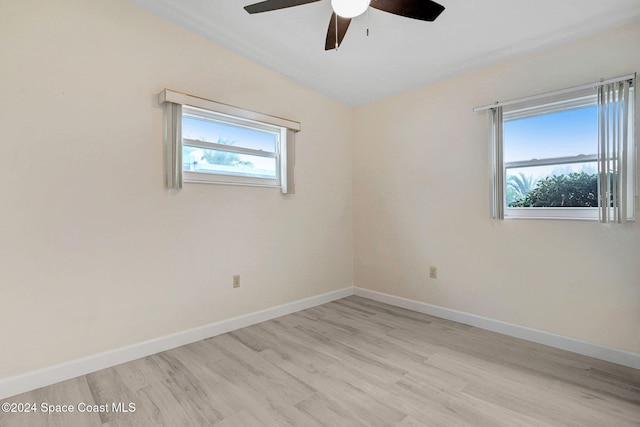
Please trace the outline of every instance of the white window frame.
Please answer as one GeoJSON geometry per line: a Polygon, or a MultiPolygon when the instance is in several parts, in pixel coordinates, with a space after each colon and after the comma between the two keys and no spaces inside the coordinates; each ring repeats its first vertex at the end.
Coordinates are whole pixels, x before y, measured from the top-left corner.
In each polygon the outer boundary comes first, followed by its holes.
{"type": "MultiPolygon", "coordinates": [[[[503,205],[505,219],[558,219],[599,220],[599,207],[539,207],[533,208],[529,207],[517,208],[508,206],[506,201],[507,169],[519,167],[532,166],[564,165],[574,163],[579,163],[592,161],[597,162],[598,158],[597,154],[578,155],[559,158],[536,159],[524,161],[504,162],[503,177],[502,181],[504,198],[503,205]]],[[[597,92],[592,88],[572,93],[562,94],[519,104],[514,108],[508,106],[504,108],[502,123],[511,120],[520,119],[556,113],[578,108],[583,108],[591,106],[597,106],[597,92]]]]}
{"type": "Polygon", "coordinates": [[[301,128],[298,122],[248,110],[166,89],[158,95],[159,103],[168,105],[165,111],[165,140],[167,151],[166,160],[167,188],[182,188],[183,182],[274,187],[280,188],[283,194],[294,194],[294,189],[295,135],[301,128]],[[236,173],[183,171],[182,144],[189,146],[275,158],[276,162],[276,179],[244,175],[236,173]],[[209,142],[184,139],[182,133],[183,110],[188,110],[190,115],[225,124],[244,127],[260,131],[273,133],[277,139],[275,152],[265,151],[236,146],[230,146],[209,142]]]}
{"type": "Polygon", "coordinates": [[[221,114],[195,107],[183,106],[182,111],[182,117],[188,116],[203,119],[223,125],[228,125],[271,134],[275,137],[275,151],[267,151],[252,149],[240,146],[232,146],[211,142],[182,138],[182,146],[196,147],[209,150],[224,151],[239,154],[246,154],[274,159],[276,164],[274,178],[246,176],[233,171],[225,172],[221,171],[201,172],[183,170],[183,176],[184,182],[213,183],[274,187],[280,187],[282,172],[280,166],[280,154],[283,143],[287,139],[286,129],[249,120],[221,114]]]}
{"type": "MultiPolygon", "coordinates": [[[[635,73],[629,75],[557,91],[474,108],[474,112],[492,111],[490,162],[491,196],[491,217],[498,220],[510,218],[545,219],[574,219],[599,220],[603,222],[623,222],[635,220],[635,208],[638,203],[638,193],[640,176],[637,172],[638,161],[636,157],[637,149],[634,136],[638,120],[635,105],[636,94],[635,73]],[[620,210],[621,216],[618,220],[612,221],[609,214],[603,216],[603,211],[610,211],[614,208],[601,207],[595,208],[510,208],[506,207],[506,166],[504,161],[503,132],[504,115],[509,115],[511,119],[556,112],[593,104],[592,99],[597,99],[599,89],[607,84],[629,81],[629,106],[631,117],[627,130],[629,141],[626,147],[626,152],[622,158],[628,174],[622,175],[626,196],[620,210]]],[[[559,159],[543,159],[542,162],[560,163],[560,160],[568,160],[563,163],[589,161],[590,155],[584,156],[577,155],[559,159]]],[[[599,194],[604,181],[601,179],[602,173],[599,167],[598,184],[599,194]]],[[[609,162],[605,157],[598,158],[599,165],[609,162]]],[[[513,162],[509,165],[529,163],[538,161],[513,162]]],[[[602,117],[599,115],[599,133],[602,133],[601,124],[602,117]]]]}

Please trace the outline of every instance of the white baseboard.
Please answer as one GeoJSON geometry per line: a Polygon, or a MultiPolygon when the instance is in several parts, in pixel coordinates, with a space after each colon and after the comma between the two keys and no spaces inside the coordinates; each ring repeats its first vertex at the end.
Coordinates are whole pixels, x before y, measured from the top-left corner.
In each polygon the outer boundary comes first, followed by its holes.
{"type": "Polygon", "coordinates": [[[63,381],[157,353],[194,342],[205,339],[312,307],[353,295],[354,287],[348,287],[340,290],[327,293],[221,321],[184,331],[131,345],[105,352],[7,378],[0,379],[0,400],[55,383],[63,381]]]}
{"type": "Polygon", "coordinates": [[[425,303],[371,290],[356,287],[354,294],[376,301],[445,319],[450,320],[506,335],[546,345],[633,368],[640,369],[640,354],[556,334],[505,322],[464,312],[425,303]]]}

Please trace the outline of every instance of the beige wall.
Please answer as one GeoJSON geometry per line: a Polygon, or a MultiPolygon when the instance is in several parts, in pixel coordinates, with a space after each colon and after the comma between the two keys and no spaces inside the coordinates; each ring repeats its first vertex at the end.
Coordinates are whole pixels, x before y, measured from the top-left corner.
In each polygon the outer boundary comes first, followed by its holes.
{"type": "Polygon", "coordinates": [[[141,10],[123,0],[95,1],[76,0],[44,1],[23,1],[0,5],[0,180],[3,184],[0,217],[0,378],[6,377],[353,285],[351,182],[351,110],[346,107],[141,10]],[[179,193],[164,189],[162,139],[162,112],[154,97],[165,87],[258,111],[300,121],[303,129],[297,137],[296,169],[297,195],[283,197],[277,189],[189,184],[179,193]],[[233,274],[241,274],[241,288],[232,289],[233,274]]]}
{"type": "Polygon", "coordinates": [[[354,115],[354,196],[355,282],[358,286],[626,350],[640,352],[640,225],[613,226],[574,221],[512,220],[499,223],[489,220],[488,122],[487,115],[472,113],[474,107],[640,71],[640,23],[580,41],[473,72],[356,109],[354,115]],[[428,279],[429,265],[438,266],[439,279],[428,279]]]}

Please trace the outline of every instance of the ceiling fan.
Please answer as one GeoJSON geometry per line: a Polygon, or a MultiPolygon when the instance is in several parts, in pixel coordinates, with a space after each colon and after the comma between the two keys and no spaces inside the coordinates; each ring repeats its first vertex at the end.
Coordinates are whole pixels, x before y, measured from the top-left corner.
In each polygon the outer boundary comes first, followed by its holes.
{"type": "MultiPolygon", "coordinates": [[[[331,0],[333,11],[328,27],[325,45],[325,50],[336,49],[342,42],[352,18],[362,14],[370,7],[401,16],[426,21],[433,21],[446,9],[441,5],[430,0],[331,0]]],[[[250,14],[265,12],[312,3],[321,0],[266,0],[261,2],[249,5],[243,8],[250,14]]]]}

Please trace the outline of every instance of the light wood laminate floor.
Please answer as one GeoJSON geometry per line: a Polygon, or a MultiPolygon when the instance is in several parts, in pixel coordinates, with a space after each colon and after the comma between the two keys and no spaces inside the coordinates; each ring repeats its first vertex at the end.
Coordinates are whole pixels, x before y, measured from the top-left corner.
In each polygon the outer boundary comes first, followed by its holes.
{"type": "Polygon", "coordinates": [[[258,426],[566,426],[640,426],[640,371],[624,367],[353,296],[347,298],[26,393],[2,402],[37,403],[37,413],[0,413],[0,427],[27,426],[215,426],[219,427],[258,426]],[[41,404],[73,404],[76,412],[45,415],[40,410],[41,404]],[[81,405],[104,405],[99,412],[77,412],[81,405]],[[118,403],[135,405],[135,412],[116,412],[118,403]]]}

